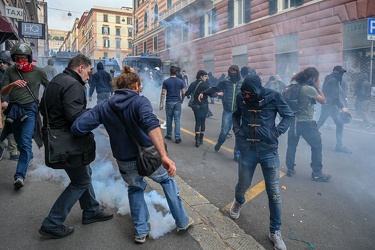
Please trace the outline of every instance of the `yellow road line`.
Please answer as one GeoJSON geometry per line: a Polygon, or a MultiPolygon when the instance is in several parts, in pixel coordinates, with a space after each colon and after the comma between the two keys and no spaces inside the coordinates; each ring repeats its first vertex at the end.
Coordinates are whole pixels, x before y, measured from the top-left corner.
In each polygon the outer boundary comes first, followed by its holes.
{"type": "MultiPolygon", "coordinates": [[[[264,180],[260,182],[247,191],[245,195],[245,200],[246,200],[244,204],[255,198],[257,196],[264,191],[265,191],[265,182],[264,180]]],[[[190,135],[195,136],[195,133],[183,128],[180,128],[180,130],[190,135]]],[[[221,146],[221,149],[223,149],[231,153],[235,152],[231,149],[225,146],[221,146]]],[[[207,138],[204,138],[204,142],[205,141],[213,145],[214,145],[217,143],[207,138]]],[[[232,203],[230,203],[224,207],[223,210],[225,210],[229,211],[230,207],[232,203]]],[[[284,172],[280,171],[280,178],[282,178],[285,174],[284,172]]],[[[158,118],[160,121],[165,122],[165,120],[158,118]]]]}

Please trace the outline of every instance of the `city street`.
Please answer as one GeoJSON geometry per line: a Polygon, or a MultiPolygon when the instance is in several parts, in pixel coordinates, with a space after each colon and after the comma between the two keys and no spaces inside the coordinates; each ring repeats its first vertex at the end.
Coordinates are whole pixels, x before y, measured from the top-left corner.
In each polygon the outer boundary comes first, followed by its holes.
{"type": "MultiPolygon", "coordinates": [[[[155,240],[150,238],[144,245],[136,245],[133,240],[133,224],[128,213],[120,211],[117,206],[107,209],[115,213],[114,220],[88,225],[81,225],[81,212],[78,204],[74,207],[65,224],[76,228],[72,236],[59,240],[48,240],[37,234],[40,224],[61,191],[64,184],[57,174],[49,179],[44,176],[55,172],[40,166],[43,162],[40,152],[35,148],[35,160],[30,169],[24,188],[18,191],[13,190],[12,178],[16,162],[8,160],[8,153],[4,152],[4,158],[1,162],[0,188],[1,210],[3,214],[0,220],[1,225],[0,234],[1,249],[17,249],[21,248],[40,249],[189,249],[262,249],[257,247],[244,244],[233,248],[228,239],[242,238],[240,230],[232,231],[233,225],[239,227],[246,235],[251,236],[266,249],[274,249],[268,239],[269,211],[260,168],[256,170],[252,187],[247,196],[248,200],[242,208],[240,218],[234,221],[228,218],[229,214],[227,209],[233,199],[235,186],[237,179],[237,166],[232,153],[234,138],[229,138],[219,152],[215,153],[213,148],[220,129],[222,107],[219,101],[210,107],[215,116],[207,120],[204,144],[197,149],[194,145],[193,136],[194,120],[192,110],[186,106],[185,100],[181,123],[182,143],[176,145],[173,140],[167,142],[170,157],[176,162],[181,195],[186,205],[188,213],[195,219],[196,223],[188,232],[178,233],[174,230],[155,240]],[[188,195],[193,191],[198,193],[200,199],[207,199],[210,204],[217,208],[227,224],[221,229],[216,217],[202,216],[203,212],[199,205],[193,206],[188,195]],[[223,243],[217,244],[218,237],[223,243]],[[210,232],[218,232],[211,236],[210,232]],[[42,177],[41,170],[46,174],[42,177]],[[224,235],[231,235],[227,239],[224,235]]],[[[375,197],[372,186],[375,175],[374,165],[375,159],[372,145],[375,138],[375,130],[363,131],[353,121],[345,128],[344,141],[353,151],[352,155],[337,153],[333,150],[335,143],[335,131],[322,126],[324,169],[333,176],[331,181],[326,183],[312,181],[311,177],[309,145],[301,139],[297,153],[296,166],[297,174],[291,178],[284,175],[285,167],[286,135],[280,137],[280,157],[282,176],[280,182],[283,205],[283,221],[282,234],[288,249],[326,249],[372,249],[372,239],[375,235],[375,197]]],[[[104,129],[95,132],[98,143],[98,156],[93,169],[97,169],[96,163],[111,158],[104,129]]],[[[165,111],[159,111],[154,101],[155,114],[164,122],[165,111]]],[[[117,189],[120,196],[127,197],[125,190],[117,189]]],[[[99,197],[105,197],[98,192],[99,197]]]]}

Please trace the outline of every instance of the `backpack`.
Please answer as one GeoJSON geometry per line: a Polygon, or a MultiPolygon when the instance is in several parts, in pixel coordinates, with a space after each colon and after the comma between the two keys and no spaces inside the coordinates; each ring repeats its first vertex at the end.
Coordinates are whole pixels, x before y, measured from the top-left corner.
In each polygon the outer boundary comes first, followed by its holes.
{"type": "Polygon", "coordinates": [[[302,87],[302,85],[297,83],[295,84],[291,84],[285,87],[282,93],[282,96],[292,111],[295,115],[298,113],[299,109],[299,94],[302,87]]]}

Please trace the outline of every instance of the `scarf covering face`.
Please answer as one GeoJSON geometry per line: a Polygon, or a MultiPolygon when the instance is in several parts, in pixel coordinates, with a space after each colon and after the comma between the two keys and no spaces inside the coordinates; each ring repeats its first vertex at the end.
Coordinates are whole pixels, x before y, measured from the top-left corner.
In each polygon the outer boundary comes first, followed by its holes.
{"type": "Polygon", "coordinates": [[[259,76],[255,75],[248,75],[244,80],[241,88],[242,94],[246,102],[257,102],[263,98],[264,93],[264,89],[261,83],[259,76]],[[244,93],[244,91],[248,92],[250,93],[244,93]]]}
{"type": "Polygon", "coordinates": [[[32,70],[35,66],[27,61],[29,60],[27,59],[19,59],[17,60],[16,61],[16,65],[17,69],[23,72],[28,72],[32,70]]]}

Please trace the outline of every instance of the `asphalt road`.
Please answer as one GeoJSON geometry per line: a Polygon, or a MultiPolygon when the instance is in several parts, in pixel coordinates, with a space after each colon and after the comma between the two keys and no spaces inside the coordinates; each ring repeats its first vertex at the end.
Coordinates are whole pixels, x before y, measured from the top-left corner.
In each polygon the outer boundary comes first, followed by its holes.
{"type": "MultiPolygon", "coordinates": [[[[279,140],[279,152],[282,175],[280,182],[283,206],[282,214],[283,218],[282,234],[288,249],[321,249],[374,249],[372,240],[375,235],[375,194],[373,190],[373,186],[375,175],[375,158],[374,149],[375,129],[365,131],[355,121],[345,126],[344,137],[344,143],[354,151],[351,155],[335,152],[335,129],[334,124],[331,130],[325,126],[321,128],[323,143],[323,162],[324,170],[333,176],[330,182],[316,182],[311,179],[310,159],[311,155],[309,145],[301,138],[297,151],[296,162],[296,168],[297,174],[291,178],[286,176],[285,156],[287,135],[282,135],[279,140]]],[[[228,138],[220,151],[216,153],[213,148],[220,130],[222,106],[220,102],[210,106],[214,116],[207,120],[205,135],[207,139],[201,147],[195,149],[193,140],[194,120],[192,112],[187,106],[182,113],[182,144],[176,145],[172,141],[168,141],[171,156],[177,163],[179,176],[222,211],[225,215],[229,215],[227,210],[234,197],[234,189],[237,179],[237,164],[233,159],[233,153],[234,138],[228,138]]],[[[260,166],[256,171],[247,202],[242,208],[240,218],[235,221],[246,233],[252,236],[263,246],[267,249],[273,249],[267,236],[269,223],[268,201],[262,181],[262,175],[260,166]]],[[[155,111],[160,118],[166,117],[164,112],[155,111]]]]}

